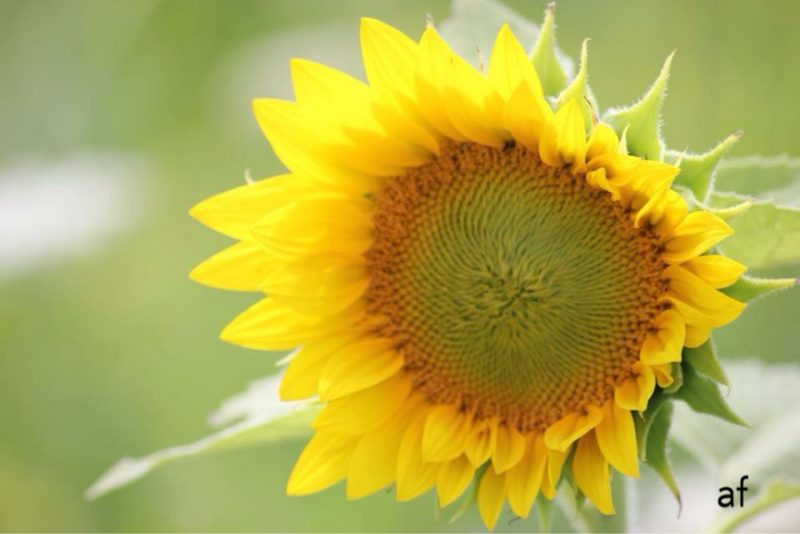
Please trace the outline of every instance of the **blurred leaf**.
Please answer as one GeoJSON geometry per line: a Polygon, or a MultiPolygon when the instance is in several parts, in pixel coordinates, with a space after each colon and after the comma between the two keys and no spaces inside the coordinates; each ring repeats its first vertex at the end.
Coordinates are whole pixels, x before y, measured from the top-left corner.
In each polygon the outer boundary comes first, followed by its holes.
{"type": "Polygon", "coordinates": [[[741,195],[750,196],[782,206],[800,208],[800,159],[786,155],[769,157],[757,156],[734,158],[727,158],[720,163],[715,179],[715,187],[717,191],[733,192],[741,195]]]}
{"type": "Polygon", "coordinates": [[[453,0],[449,17],[436,25],[439,32],[456,53],[474,65],[478,67],[478,50],[483,57],[484,61],[488,61],[498,32],[504,23],[508,23],[514,34],[527,49],[534,42],[539,33],[538,27],[529,20],[499,1],[491,0],[453,0]]]}
{"type": "Polygon", "coordinates": [[[656,411],[647,434],[646,445],[646,464],[656,472],[668,488],[680,506],[682,504],[680,492],[667,456],[667,440],[671,423],[673,410],[672,403],[664,403],[662,407],[656,411]]]}
{"type": "MultiPolygon", "coordinates": [[[[752,269],[767,269],[784,266],[800,264],[800,209],[779,205],[766,201],[756,200],[748,210],[729,221],[735,233],[718,246],[725,254],[742,262],[752,269]]],[[[748,198],[733,194],[716,192],[711,195],[709,203],[712,208],[721,207],[729,207],[731,203],[744,201],[748,198]]]]}
{"type": "Polygon", "coordinates": [[[684,383],[683,368],[680,362],[672,362],[671,367],[672,382],[670,385],[663,389],[664,393],[671,395],[674,394],[681,389],[684,383]]]}
{"type": "Polygon", "coordinates": [[[718,383],[729,386],[729,382],[724,370],[720,364],[716,352],[716,348],[712,340],[710,339],[699,347],[693,348],[686,348],[684,351],[684,356],[686,363],[692,367],[697,372],[710,378],[718,383]]]}
{"type": "Polygon", "coordinates": [[[537,519],[540,533],[546,533],[551,532],[553,521],[553,514],[554,510],[553,503],[545,498],[540,493],[535,502],[534,509],[537,519]]]}
{"type": "Polygon", "coordinates": [[[730,286],[721,290],[724,294],[743,302],[748,302],[767,295],[776,291],[798,286],[799,279],[793,278],[773,279],[759,278],[754,278],[743,276],[737,282],[730,286]]]}
{"type": "Polygon", "coordinates": [[[544,94],[548,96],[554,96],[560,93],[567,85],[568,74],[572,69],[571,62],[565,59],[557,48],[555,36],[555,3],[549,3],[545,11],[545,15],[537,41],[531,56],[535,68],[541,81],[544,94]]]}
{"type": "Polygon", "coordinates": [[[683,366],[683,386],[673,396],[684,401],[695,411],[715,416],[731,423],[748,427],[748,423],[741,419],[729,406],[721,394],[717,385],[709,379],[698,374],[690,365],[683,366]]]}
{"type": "Polygon", "coordinates": [[[800,498],[800,485],[787,484],[784,480],[775,480],[766,487],[763,491],[759,493],[757,501],[749,503],[747,507],[742,508],[729,515],[723,516],[711,526],[706,529],[709,532],[729,533],[734,532],[745,522],[782,503],[791,499],[800,498]]]}
{"type": "Polygon", "coordinates": [[[679,166],[680,171],[675,180],[675,184],[689,188],[697,199],[705,200],[711,188],[717,167],[722,158],[741,137],[741,131],[729,136],[712,149],[702,154],[692,154],[670,151],[665,154],[666,160],[679,166]]]}
{"type": "Polygon", "coordinates": [[[121,487],[125,486],[143,477],[156,467],[172,461],[187,457],[255,445],[261,445],[294,438],[305,437],[311,434],[310,424],[318,411],[318,406],[309,402],[279,403],[277,399],[277,384],[281,376],[276,376],[257,382],[246,392],[233,398],[233,404],[226,403],[211,421],[225,421],[244,416],[240,422],[190,444],[175,446],[155,452],[141,458],[122,458],[100,477],[84,494],[87,499],[92,500],[121,487]],[[248,405],[242,401],[243,397],[258,398],[254,393],[263,390],[276,394],[260,406],[248,405]]]}
{"type": "Polygon", "coordinates": [[[607,110],[603,120],[613,127],[619,136],[627,128],[626,140],[629,153],[650,160],[661,160],[663,144],[660,135],[661,111],[666,92],[668,78],[673,56],[672,53],[665,62],[656,80],[641,99],[630,106],[622,108],[607,110]]]}

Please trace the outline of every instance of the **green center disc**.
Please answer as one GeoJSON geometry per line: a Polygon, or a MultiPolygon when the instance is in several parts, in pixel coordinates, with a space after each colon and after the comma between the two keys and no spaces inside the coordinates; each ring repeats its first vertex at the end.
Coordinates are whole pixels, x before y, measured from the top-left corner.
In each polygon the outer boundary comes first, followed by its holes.
{"type": "Polygon", "coordinates": [[[370,314],[383,319],[378,333],[394,338],[416,380],[414,385],[434,402],[457,403],[481,417],[498,416],[524,430],[545,427],[564,415],[604,401],[612,395],[614,386],[629,376],[645,336],[661,306],[659,299],[664,290],[657,238],[648,230],[635,228],[629,213],[607,193],[587,185],[584,176],[545,166],[537,157],[520,146],[500,150],[469,143],[449,146],[436,161],[390,180],[375,197],[375,243],[368,253],[371,281],[367,294],[370,314]]]}

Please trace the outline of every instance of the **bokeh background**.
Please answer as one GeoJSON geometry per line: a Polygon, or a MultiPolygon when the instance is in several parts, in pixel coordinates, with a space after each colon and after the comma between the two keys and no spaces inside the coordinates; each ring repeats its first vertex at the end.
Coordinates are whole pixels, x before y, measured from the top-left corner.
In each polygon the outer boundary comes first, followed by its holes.
{"type": "MultiPolygon", "coordinates": [[[[449,0],[291,0],[141,0],[134,2],[98,0],[0,0],[0,499],[0,529],[22,531],[481,530],[473,514],[449,526],[447,514],[436,514],[432,496],[397,505],[389,492],[346,505],[341,486],[301,500],[283,496],[285,482],[302,443],[297,441],[180,461],[96,502],[84,501],[83,492],[116,459],[198,439],[208,433],[207,414],[254,379],[273,373],[276,356],[228,346],[217,339],[222,327],[257,296],[215,291],[192,284],[186,276],[192,266],[226,244],[226,240],[189,219],[187,209],[208,195],[242,184],[247,169],[256,178],[282,171],[250,113],[250,99],[257,96],[291,96],[287,59],[302,55],[362,76],[357,43],[359,18],[367,14],[389,22],[415,37],[420,35],[428,12],[439,21],[449,12],[449,0]]],[[[643,92],[673,48],[678,50],[665,109],[664,135],[672,147],[704,150],[741,127],[746,133],[733,154],[800,154],[797,131],[800,120],[800,3],[792,1],[637,1],[582,2],[561,0],[557,7],[559,45],[574,58],[584,37],[590,37],[590,81],[602,107],[625,104],[643,92]]],[[[721,352],[727,359],[755,355],[774,363],[798,359],[800,303],[797,293],[785,292],[752,306],[738,323],[717,336],[721,352]]],[[[546,3],[542,0],[508,1],[508,5],[538,21],[546,3]]],[[[673,520],[676,511],[663,487],[654,490],[673,520]]],[[[698,528],[685,513],[677,528],[698,528]]],[[[501,519],[500,529],[525,527],[501,519]]],[[[715,502],[716,489],[697,498],[715,502]]]]}

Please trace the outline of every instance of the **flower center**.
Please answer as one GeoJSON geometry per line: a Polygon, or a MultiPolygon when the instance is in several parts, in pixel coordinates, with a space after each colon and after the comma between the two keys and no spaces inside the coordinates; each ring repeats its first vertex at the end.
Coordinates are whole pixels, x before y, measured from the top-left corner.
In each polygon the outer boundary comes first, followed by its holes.
{"type": "Polygon", "coordinates": [[[635,229],[630,213],[606,193],[587,184],[584,176],[544,165],[536,155],[517,145],[499,149],[468,143],[447,145],[435,161],[391,179],[372,197],[376,207],[374,244],[367,254],[371,280],[367,292],[368,312],[376,321],[376,334],[393,338],[415,378],[414,387],[436,403],[457,403],[479,417],[497,416],[522,430],[543,429],[563,416],[612,397],[614,386],[629,377],[651,322],[663,307],[659,299],[666,289],[657,236],[647,229],[635,229]]]}

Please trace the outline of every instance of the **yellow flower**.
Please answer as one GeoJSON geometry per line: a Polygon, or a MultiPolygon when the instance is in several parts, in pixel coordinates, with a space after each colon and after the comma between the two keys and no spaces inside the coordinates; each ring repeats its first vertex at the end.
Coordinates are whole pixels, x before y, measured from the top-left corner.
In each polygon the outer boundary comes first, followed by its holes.
{"type": "Polygon", "coordinates": [[[563,470],[570,469],[578,487],[601,512],[611,514],[610,466],[624,475],[639,476],[633,412],[643,412],[656,388],[670,386],[672,365],[681,361],[683,348],[706,343],[712,330],[735,319],[745,306],[717,290],[735,282],[745,269],[731,259],[706,253],[732,230],[711,212],[692,211],[671,186],[677,167],[628,155],[613,129],[604,124],[585,124],[584,103],[573,97],[554,110],[545,97],[534,66],[507,25],[499,31],[485,75],[457,56],[431,26],[417,42],[378,20],[364,19],[360,30],[367,84],[311,61],[294,60],[290,66],[297,102],[260,98],[253,103],[258,122],[289,173],[247,185],[205,200],[191,211],[198,220],[239,241],[194,269],[193,279],[220,288],[264,292],[267,296],[233,321],[221,335],[225,340],[258,350],[296,350],[284,375],[280,394],[286,400],[316,397],[325,405],[313,425],[316,433],[302,453],[288,483],[288,494],[314,493],[346,478],[348,499],[360,498],[394,483],[398,500],[409,500],[435,487],[442,507],[456,500],[476,478],[479,511],[488,528],[494,526],[505,501],[518,516],[527,517],[538,493],[553,500],[563,470]]]}

